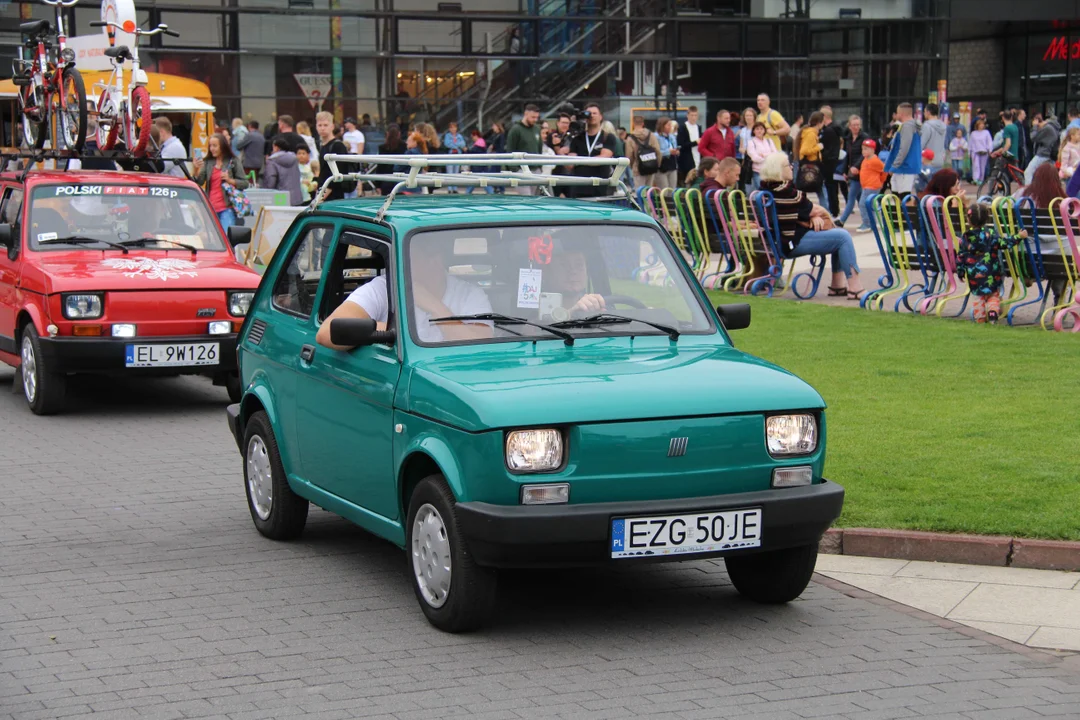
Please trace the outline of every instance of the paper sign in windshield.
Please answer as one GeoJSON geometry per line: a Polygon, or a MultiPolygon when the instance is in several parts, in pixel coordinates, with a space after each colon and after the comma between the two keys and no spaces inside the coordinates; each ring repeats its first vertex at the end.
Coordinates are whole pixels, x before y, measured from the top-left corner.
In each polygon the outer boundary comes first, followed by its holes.
{"type": "Polygon", "coordinates": [[[517,303],[517,308],[527,308],[538,309],[540,305],[541,282],[542,278],[542,270],[538,269],[533,269],[521,268],[519,271],[519,279],[517,303]]]}

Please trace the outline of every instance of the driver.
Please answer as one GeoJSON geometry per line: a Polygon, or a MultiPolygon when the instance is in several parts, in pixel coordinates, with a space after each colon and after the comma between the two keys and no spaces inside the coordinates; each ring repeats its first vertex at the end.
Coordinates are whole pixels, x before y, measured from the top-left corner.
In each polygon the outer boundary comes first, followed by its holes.
{"type": "Polygon", "coordinates": [[[545,270],[545,291],[562,294],[562,307],[569,311],[571,316],[581,316],[601,313],[607,310],[604,299],[600,294],[588,293],[588,284],[589,278],[586,255],[582,250],[565,250],[553,252],[549,266],[545,270]]]}
{"type": "MultiPolygon", "coordinates": [[[[430,323],[432,318],[493,312],[490,301],[483,290],[448,274],[445,256],[446,242],[441,240],[425,241],[419,239],[413,241],[410,248],[412,297],[417,334],[422,342],[435,342],[491,338],[493,333],[491,324],[483,321],[430,323]]],[[[330,322],[339,318],[375,319],[378,330],[386,330],[389,312],[386,276],[380,275],[352,292],[346,300],[328,316],[319,328],[316,339],[319,344],[336,350],[348,350],[352,348],[333,344],[330,339],[330,322]]]]}

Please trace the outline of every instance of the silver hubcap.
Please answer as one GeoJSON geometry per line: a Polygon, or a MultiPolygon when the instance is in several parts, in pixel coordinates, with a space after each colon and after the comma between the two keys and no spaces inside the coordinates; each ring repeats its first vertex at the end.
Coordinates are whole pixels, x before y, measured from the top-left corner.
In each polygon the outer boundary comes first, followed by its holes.
{"type": "Polygon", "coordinates": [[[26,398],[29,402],[33,403],[36,397],[37,389],[36,358],[34,352],[32,343],[28,335],[23,337],[21,352],[21,374],[26,398]]]}
{"type": "Polygon", "coordinates": [[[434,608],[442,607],[448,598],[451,584],[451,549],[445,525],[438,511],[431,504],[424,504],[417,513],[414,522],[412,538],[412,563],[418,586],[427,604],[434,608]]]}
{"type": "Polygon", "coordinates": [[[272,474],[270,460],[266,446],[261,436],[256,435],[251,438],[248,448],[246,463],[249,501],[260,520],[266,521],[269,517],[272,507],[272,474]]]}

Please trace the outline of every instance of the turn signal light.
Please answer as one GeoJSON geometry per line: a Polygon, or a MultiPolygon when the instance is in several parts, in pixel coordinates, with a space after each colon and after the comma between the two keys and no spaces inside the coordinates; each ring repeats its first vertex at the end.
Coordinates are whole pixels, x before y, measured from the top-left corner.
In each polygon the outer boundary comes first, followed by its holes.
{"type": "Polygon", "coordinates": [[[93,336],[100,336],[102,333],[102,325],[75,325],[72,330],[72,335],[82,337],[93,336]]]}

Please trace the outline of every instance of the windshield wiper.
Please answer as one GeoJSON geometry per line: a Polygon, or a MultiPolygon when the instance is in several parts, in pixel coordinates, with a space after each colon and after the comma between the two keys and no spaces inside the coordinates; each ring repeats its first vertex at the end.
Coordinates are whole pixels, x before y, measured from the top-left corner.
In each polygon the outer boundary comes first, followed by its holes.
{"type": "Polygon", "coordinates": [[[572,327],[587,327],[591,325],[637,322],[650,326],[668,335],[672,341],[677,341],[680,335],[680,331],[670,326],[650,321],[632,317],[608,313],[603,313],[595,315],[553,323],[553,327],[561,328],[572,327]]]}
{"type": "Polygon", "coordinates": [[[574,336],[553,326],[533,322],[523,318],[508,316],[496,313],[480,313],[471,315],[449,316],[432,319],[428,322],[477,321],[489,321],[496,325],[524,325],[541,329],[562,339],[567,346],[574,345],[574,336]]]}
{"type": "Polygon", "coordinates": [[[119,244],[123,246],[144,246],[149,243],[169,243],[188,250],[194,254],[197,254],[198,248],[189,244],[162,237],[153,237],[149,238],[142,238],[123,240],[119,244]]]}
{"type": "Polygon", "coordinates": [[[121,244],[107,240],[86,236],[73,235],[65,237],[60,237],[37,241],[38,245],[65,244],[73,244],[77,245],[95,243],[101,243],[122,250],[124,254],[128,254],[128,248],[121,244]]]}

